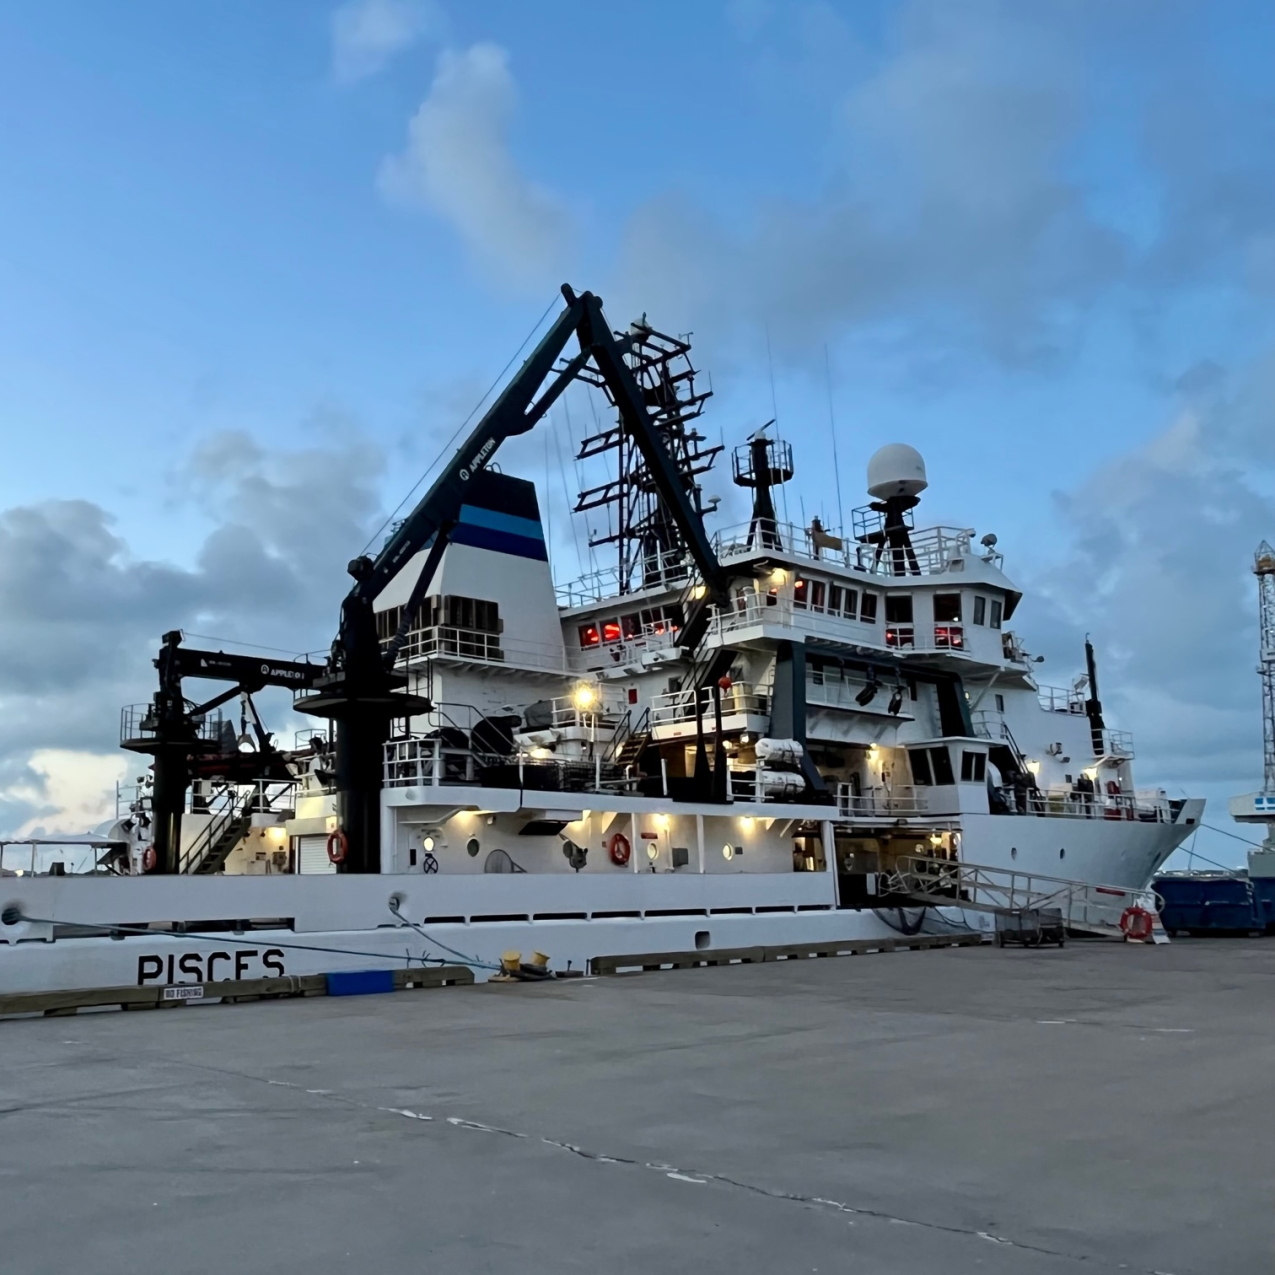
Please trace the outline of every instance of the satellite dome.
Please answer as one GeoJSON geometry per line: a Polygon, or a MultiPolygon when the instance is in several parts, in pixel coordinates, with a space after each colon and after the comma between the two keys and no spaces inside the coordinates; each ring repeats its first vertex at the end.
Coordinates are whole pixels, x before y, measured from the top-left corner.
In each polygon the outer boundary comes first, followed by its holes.
{"type": "Polygon", "coordinates": [[[928,485],[924,461],[917,449],[905,444],[893,443],[881,447],[869,459],[867,469],[868,493],[876,499],[918,496],[928,485]]]}

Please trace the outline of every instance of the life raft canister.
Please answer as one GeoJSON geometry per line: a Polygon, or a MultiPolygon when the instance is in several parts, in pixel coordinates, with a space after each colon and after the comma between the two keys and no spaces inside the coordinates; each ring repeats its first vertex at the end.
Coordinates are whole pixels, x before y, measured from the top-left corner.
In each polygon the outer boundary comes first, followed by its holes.
{"type": "Polygon", "coordinates": [[[617,832],[610,839],[608,849],[610,858],[613,864],[623,867],[628,864],[631,854],[631,846],[627,837],[622,833],[617,832]]]}
{"type": "Polygon", "coordinates": [[[344,862],[348,848],[348,838],[343,829],[338,828],[329,834],[326,843],[326,852],[331,863],[338,864],[344,862]]]}

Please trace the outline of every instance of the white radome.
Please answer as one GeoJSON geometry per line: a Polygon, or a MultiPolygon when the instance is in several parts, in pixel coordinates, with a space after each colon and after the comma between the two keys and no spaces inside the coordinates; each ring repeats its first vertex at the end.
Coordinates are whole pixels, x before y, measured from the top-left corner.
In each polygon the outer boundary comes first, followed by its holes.
{"type": "Polygon", "coordinates": [[[882,499],[905,496],[918,496],[928,485],[924,461],[919,452],[908,444],[892,443],[879,448],[869,459],[867,469],[868,493],[875,498],[882,499]]]}

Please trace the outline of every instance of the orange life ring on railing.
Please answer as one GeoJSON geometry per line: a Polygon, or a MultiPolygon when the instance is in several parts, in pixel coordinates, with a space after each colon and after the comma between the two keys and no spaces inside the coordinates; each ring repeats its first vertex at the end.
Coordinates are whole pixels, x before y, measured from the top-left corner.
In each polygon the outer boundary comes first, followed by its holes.
{"type": "Polygon", "coordinates": [[[609,855],[613,864],[623,867],[628,864],[631,856],[631,846],[627,837],[622,833],[617,832],[611,838],[609,844],[609,855]]]}
{"type": "Polygon", "coordinates": [[[345,860],[348,849],[348,838],[343,829],[338,828],[328,835],[326,846],[327,855],[331,863],[339,865],[345,860]]]}
{"type": "Polygon", "coordinates": [[[1125,909],[1120,918],[1120,928],[1126,939],[1134,941],[1145,941],[1150,937],[1153,927],[1153,918],[1151,913],[1145,908],[1138,905],[1134,905],[1125,909]]]}
{"type": "Polygon", "coordinates": [[[142,864],[143,872],[149,872],[153,871],[157,864],[157,853],[154,846],[150,845],[143,851],[142,858],[142,864]]]}

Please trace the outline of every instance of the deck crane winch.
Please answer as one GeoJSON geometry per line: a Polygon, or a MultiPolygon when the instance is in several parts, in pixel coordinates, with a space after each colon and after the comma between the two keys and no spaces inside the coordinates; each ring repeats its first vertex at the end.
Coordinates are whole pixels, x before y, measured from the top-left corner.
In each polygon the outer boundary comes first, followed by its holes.
{"type": "Polygon", "coordinates": [[[677,466],[652,421],[646,396],[625,361],[624,341],[609,329],[598,296],[562,285],[563,311],[426,493],[375,557],[360,556],[347,567],[355,582],[343,602],[339,630],[326,672],[294,706],[336,722],[336,781],[339,823],[349,843],[340,870],[356,873],[380,872],[380,799],[384,748],[392,721],[429,711],[428,700],[406,693],[407,677],[393,667],[458,521],[469,482],[489,464],[506,439],[529,432],[573,381],[585,374],[590,383],[602,383],[616,406],[623,427],[638,449],[705,587],[688,609],[677,641],[693,653],[707,630],[711,606],[728,604],[730,579],[719,564],[677,466]],[[426,555],[394,637],[384,648],[378,637],[373,606],[379,596],[416,554],[426,555]],[[559,360],[574,336],[580,351],[564,363],[559,360]]]}

